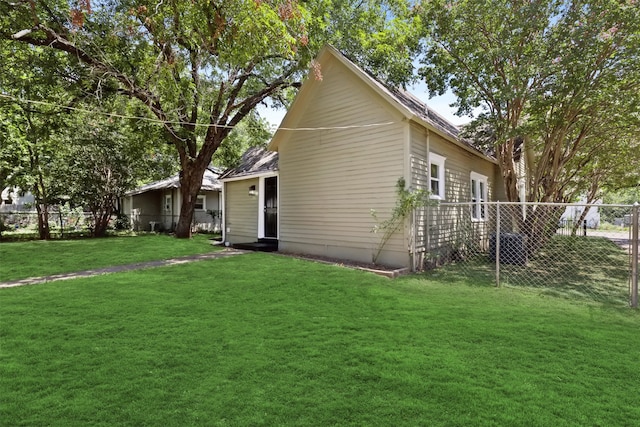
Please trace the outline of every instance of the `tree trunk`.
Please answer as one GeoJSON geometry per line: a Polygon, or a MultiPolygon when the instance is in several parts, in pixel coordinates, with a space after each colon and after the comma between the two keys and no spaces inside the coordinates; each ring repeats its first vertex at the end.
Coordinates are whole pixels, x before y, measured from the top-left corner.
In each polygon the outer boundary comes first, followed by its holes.
{"type": "Polygon", "coordinates": [[[48,219],[48,205],[44,203],[36,203],[36,208],[37,212],[38,222],[39,238],[42,240],[50,240],[50,231],[48,219]]]}
{"type": "Polygon", "coordinates": [[[193,164],[193,167],[183,169],[180,179],[180,185],[181,203],[179,219],[175,231],[175,237],[180,238],[190,238],[191,234],[192,224],[196,200],[202,184],[202,180],[206,167],[199,167],[193,164]]]}
{"type": "Polygon", "coordinates": [[[104,237],[108,228],[109,222],[111,218],[112,214],[112,208],[101,208],[98,212],[94,213],[94,222],[93,237],[104,237]]]}
{"type": "Polygon", "coordinates": [[[515,138],[511,138],[504,143],[500,145],[498,151],[498,160],[500,169],[503,179],[505,194],[508,202],[515,202],[519,201],[518,180],[516,165],[514,160],[515,138]]]}

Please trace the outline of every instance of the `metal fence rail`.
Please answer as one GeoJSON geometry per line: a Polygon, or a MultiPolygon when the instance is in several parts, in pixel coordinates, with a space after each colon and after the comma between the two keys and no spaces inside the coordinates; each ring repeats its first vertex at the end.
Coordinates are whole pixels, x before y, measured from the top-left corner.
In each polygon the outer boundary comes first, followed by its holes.
{"type": "Polygon", "coordinates": [[[603,205],[516,203],[495,202],[482,204],[482,209],[471,203],[443,203],[427,208],[423,215],[426,219],[421,224],[422,230],[416,230],[416,235],[423,236],[425,254],[423,267],[428,270],[440,267],[469,278],[488,277],[498,286],[526,287],[570,298],[586,298],[605,302],[628,303],[634,307],[638,305],[638,220],[640,205],[603,205]]]}
{"type": "MultiPolygon", "coordinates": [[[[92,219],[91,214],[81,211],[60,209],[56,206],[50,206],[48,217],[48,222],[51,238],[62,238],[69,237],[73,235],[88,235],[91,233],[92,219]]],[[[0,236],[5,238],[22,239],[34,239],[38,238],[38,214],[34,211],[2,211],[0,214],[0,236]]]]}
{"type": "MultiPolygon", "coordinates": [[[[49,207],[48,220],[51,238],[66,238],[74,236],[90,235],[93,221],[91,214],[80,209],[70,209],[54,205],[49,207]]],[[[110,229],[121,230],[132,230],[138,232],[172,232],[175,228],[179,218],[177,215],[169,215],[159,214],[153,215],[137,214],[130,216],[114,214],[110,221],[110,229]]],[[[38,239],[38,214],[34,211],[0,211],[0,239],[38,239]]],[[[222,213],[218,211],[210,211],[206,213],[199,213],[192,218],[192,232],[215,233],[220,232],[222,213]]]]}

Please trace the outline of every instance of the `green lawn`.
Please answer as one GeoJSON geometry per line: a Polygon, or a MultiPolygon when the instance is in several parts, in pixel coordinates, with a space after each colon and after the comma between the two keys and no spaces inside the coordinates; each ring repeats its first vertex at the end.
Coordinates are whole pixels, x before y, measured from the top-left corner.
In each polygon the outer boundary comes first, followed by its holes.
{"type": "MultiPolygon", "coordinates": [[[[601,237],[587,237],[554,236],[544,247],[530,257],[525,266],[502,263],[500,267],[500,286],[518,288],[546,295],[581,301],[593,301],[622,307],[629,304],[629,286],[630,264],[629,253],[607,238],[601,237]]],[[[437,281],[465,280],[496,286],[495,261],[491,261],[486,253],[478,253],[474,257],[430,271],[427,275],[437,281]]]]}
{"type": "Polygon", "coordinates": [[[88,239],[12,242],[0,243],[0,282],[104,267],[154,260],[166,259],[216,250],[209,242],[210,235],[196,235],[191,239],[176,239],[167,235],[143,235],[141,236],[113,237],[97,239],[88,239]]]}
{"type": "Polygon", "coordinates": [[[516,425],[539,426],[576,425],[630,425],[640,418],[636,387],[640,380],[640,318],[637,311],[587,304],[510,288],[496,289],[485,283],[441,282],[418,275],[391,281],[368,273],[267,254],[253,254],[183,265],[0,290],[0,419],[5,426],[146,425],[156,426],[391,425],[516,425]]]}

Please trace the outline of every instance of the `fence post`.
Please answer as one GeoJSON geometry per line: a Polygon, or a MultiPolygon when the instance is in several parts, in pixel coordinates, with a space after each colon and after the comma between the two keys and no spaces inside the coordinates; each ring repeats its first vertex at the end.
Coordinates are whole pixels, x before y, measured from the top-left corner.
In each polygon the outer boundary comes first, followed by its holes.
{"type": "Polygon", "coordinates": [[[501,237],[500,239],[501,232],[500,227],[501,229],[500,222],[501,221],[500,214],[500,203],[499,200],[496,204],[496,240],[495,244],[496,258],[496,287],[500,287],[500,243],[501,237]]]}
{"type": "Polygon", "coordinates": [[[631,305],[634,309],[638,307],[638,282],[639,244],[640,246],[639,238],[640,218],[639,220],[640,209],[640,205],[637,201],[633,206],[632,211],[631,240],[631,262],[632,266],[631,273],[631,305]]]}
{"type": "Polygon", "coordinates": [[[60,219],[60,238],[63,239],[64,239],[64,224],[62,220],[62,208],[61,210],[59,205],[58,208],[58,216],[60,219]]]}

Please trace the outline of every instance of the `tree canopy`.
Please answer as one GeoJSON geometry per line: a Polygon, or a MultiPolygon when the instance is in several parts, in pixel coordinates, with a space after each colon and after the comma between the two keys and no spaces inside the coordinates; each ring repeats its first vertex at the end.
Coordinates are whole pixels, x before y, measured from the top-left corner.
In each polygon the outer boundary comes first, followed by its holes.
{"type": "MultiPolygon", "coordinates": [[[[424,24],[425,52],[421,74],[433,93],[442,93],[449,87],[456,96],[460,114],[468,113],[478,107],[484,108],[475,124],[491,128],[490,148],[495,151],[501,168],[508,200],[516,202],[520,197],[516,152],[518,142],[524,140],[529,160],[526,200],[531,201],[562,202],[572,198],[577,187],[589,180],[595,164],[609,165],[611,153],[625,151],[638,157],[640,150],[628,149],[637,146],[637,137],[629,138],[626,132],[630,127],[638,135],[640,111],[640,4],[634,0],[620,1],[606,0],[532,1],[492,0],[488,2],[436,0],[419,5],[424,24]]],[[[600,168],[605,180],[609,179],[606,168],[600,168]]]]}
{"type": "Polygon", "coordinates": [[[390,81],[398,83],[409,79],[411,51],[419,45],[415,26],[405,18],[410,12],[406,3],[400,0],[333,1],[319,0],[300,2],[293,0],[171,0],[159,1],[137,0],[108,0],[103,2],[51,0],[10,2],[2,0],[0,4],[0,38],[65,52],[95,79],[95,96],[113,92],[134,98],[147,107],[164,127],[168,143],[174,146],[180,159],[182,205],[175,235],[189,237],[191,219],[201,179],[215,152],[225,143],[230,132],[261,103],[268,99],[285,104],[311,65],[315,78],[322,79],[322,70],[311,61],[323,43],[331,42],[360,61],[362,66],[390,81]]]}

